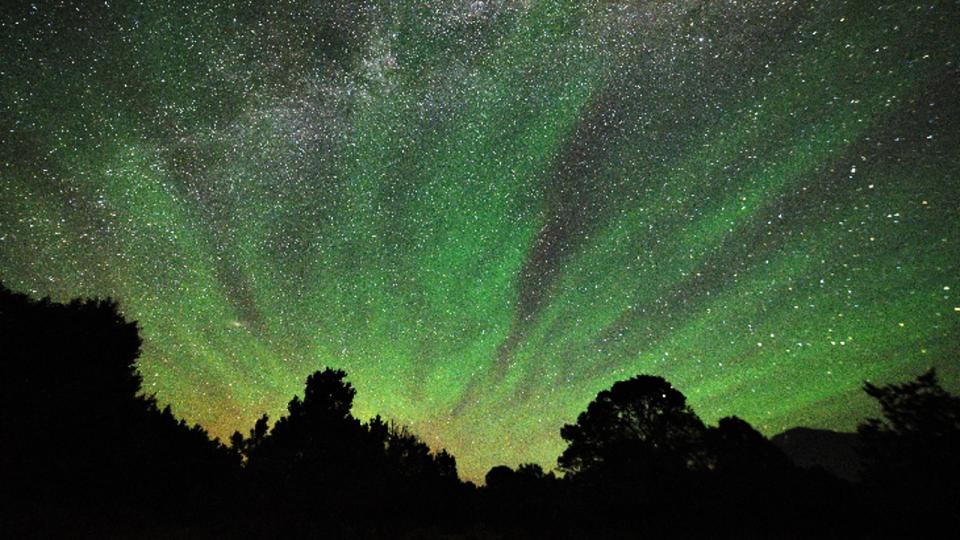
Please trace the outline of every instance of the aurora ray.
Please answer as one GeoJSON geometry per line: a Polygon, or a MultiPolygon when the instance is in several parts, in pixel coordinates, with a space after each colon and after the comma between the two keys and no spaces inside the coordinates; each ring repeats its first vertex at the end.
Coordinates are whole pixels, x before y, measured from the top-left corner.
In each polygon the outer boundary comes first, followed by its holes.
{"type": "Polygon", "coordinates": [[[559,426],[573,419],[599,390],[638,372],[664,375],[687,394],[704,420],[736,413],[770,435],[796,423],[848,430],[871,410],[860,383],[903,379],[935,365],[949,388],[957,388],[960,318],[960,147],[956,2],[745,2],[379,1],[289,2],[268,8],[256,3],[174,2],[25,4],[4,12],[0,148],[0,279],[16,290],[55,297],[113,296],[141,326],[146,345],[139,365],[147,387],[179,414],[223,437],[268,411],[275,418],[309,373],[327,365],[344,368],[358,390],[358,417],[384,414],[457,455],[464,476],[478,479],[491,465],[536,461],[550,466],[560,451],[559,426]]]}

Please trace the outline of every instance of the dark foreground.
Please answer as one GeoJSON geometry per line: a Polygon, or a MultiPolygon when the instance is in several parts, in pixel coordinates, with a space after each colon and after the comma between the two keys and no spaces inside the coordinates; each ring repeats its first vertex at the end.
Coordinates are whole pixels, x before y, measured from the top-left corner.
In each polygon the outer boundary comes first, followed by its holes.
{"type": "Polygon", "coordinates": [[[245,435],[237,433],[224,445],[197,426],[190,427],[142,393],[135,365],[141,343],[136,324],[123,320],[112,302],[81,301],[65,304],[33,300],[0,287],[0,481],[4,501],[0,515],[0,538],[477,538],[593,538],[692,537],[825,538],[930,537],[960,527],[960,400],[941,389],[932,371],[906,384],[864,388],[881,406],[884,418],[864,421],[855,440],[860,468],[853,482],[817,469],[801,468],[745,422],[733,416],[707,427],[688,406],[683,395],[659,377],[639,375],[605,390],[560,434],[569,445],[557,461],[562,478],[533,465],[492,468],[482,489],[458,479],[455,458],[444,451],[434,452],[406,429],[375,418],[363,423],[350,414],[355,392],[342,371],[326,370],[308,377],[303,397],[292,398],[285,416],[272,423],[265,416],[245,435]]]}

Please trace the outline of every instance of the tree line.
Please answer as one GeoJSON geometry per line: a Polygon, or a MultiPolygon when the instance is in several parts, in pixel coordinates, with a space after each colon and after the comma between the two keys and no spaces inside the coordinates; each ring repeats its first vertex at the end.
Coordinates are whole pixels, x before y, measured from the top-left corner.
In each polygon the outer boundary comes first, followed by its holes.
{"type": "Polygon", "coordinates": [[[355,391],[343,371],[329,368],[308,376],[302,397],[293,396],[280,419],[260,418],[246,435],[237,432],[225,443],[177,418],[144,392],[136,364],[142,343],[136,323],[125,320],[110,300],[77,300],[67,303],[33,299],[0,286],[0,485],[4,494],[0,536],[11,538],[275,538],[286,536],[313,538],[635,538],[645,536],[777,537],[782,538],[915,537],[960,525],[960,399],[943,390],[932,370],[906,383],[863,388],[879,404],[883,417],[864,420],[858,431],[861,481],[849,483],[822,470],[798,468],[781,450],[741,418],[728,417],[709,427],[695,414],[682,393],[661,377],[640,374],[601,391],[576,420],[559,431],[566,445],[553,472],[534,464],[492,467],[481,488],[458,478],[455,458],[444,450],[434,451],[408,429],[376,417],[364,422],[352,416],[355,391]]]}

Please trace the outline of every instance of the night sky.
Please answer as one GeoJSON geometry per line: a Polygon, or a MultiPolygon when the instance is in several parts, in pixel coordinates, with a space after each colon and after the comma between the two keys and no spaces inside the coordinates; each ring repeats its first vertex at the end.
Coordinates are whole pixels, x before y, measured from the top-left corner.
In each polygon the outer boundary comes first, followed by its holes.
{"type": "Polygon", "coordinates": [[[59,299],[111,295],[142,328],[144,389],[220,437],[248,429],[264,411],[276,418],[311,373],[325,366],[344,368],[358,392],[354,414],[363,420],[379,412],[456,455],[462,476],[477,479],[493,465],[537,461],[550,469],[563,447],[558,433],[603,387],[641,372],[664,376],[685,394],[706,422],[736,413],[769,435],[797,424],[850,430],[873,409],[861,382],[900,382],[936,365],[948,390],[960,383],[960,3],[835,1],[426,1],[37,2],[3,7],[0,41],[0,278],[13,290],[59,299]]]}

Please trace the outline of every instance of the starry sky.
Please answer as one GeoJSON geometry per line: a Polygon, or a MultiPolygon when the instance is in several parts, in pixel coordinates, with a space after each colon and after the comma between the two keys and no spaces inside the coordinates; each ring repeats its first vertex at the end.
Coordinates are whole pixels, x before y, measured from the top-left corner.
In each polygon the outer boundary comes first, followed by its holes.
{"type": "Polygon", "coordinates": [[[641,372],[664,376],[685,394],[706,422],[736,413],[769,435],[798,424],[848,430],[873,409],[860,384],[903,380],[935,365],[949,390],[960,386],[960,51],[958,2],[541,0],[277,1],[35,1],[4,7],[0,28],[0,279],[15,290],[62,300],[78,296],[112,296],[142,328],[144,389],[220,437],[249,428],[264,411],[276,418],[310,373],[325,366],[344,368],[358,391],[355,416],[384,415],[457,456],[462,477],[478,479],[493,465],[538,462],[551,468],[563,447],[558,433],[603,387],[641,372]]]}

